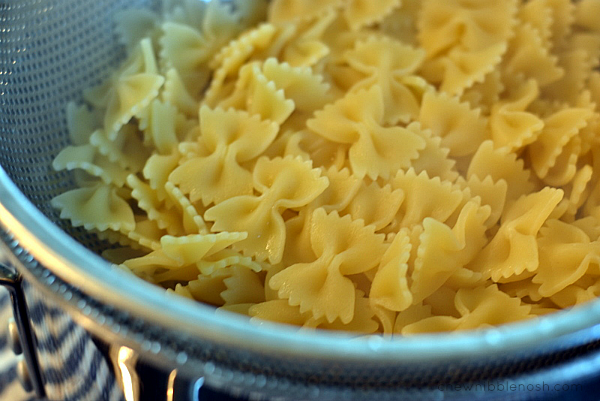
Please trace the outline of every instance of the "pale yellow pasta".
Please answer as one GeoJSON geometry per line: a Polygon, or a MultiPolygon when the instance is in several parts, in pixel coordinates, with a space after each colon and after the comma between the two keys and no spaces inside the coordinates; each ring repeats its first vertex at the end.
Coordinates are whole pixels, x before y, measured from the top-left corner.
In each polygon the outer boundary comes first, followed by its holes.
{"type": "Polygon", "coordinates": [[[214,221],[211,231],[228,231],[233,230],[251,233],[248,238],[235,245],[246,255],[255,256],[260,262],[268,259],[270,263],[279,263],[282,258],[286,235],[285,224],[282,214],[286,209],[298,209],[308,204],[320,195],[328,185],[328,178],[320,176],[320,170],[312,168],[311,163],[300,159],[291,157],[270,159],[264,157],[259,159],[254,170],[252,179],[254,188],[260,195],[244,195],[234,196],[217,204],[206,211],[204,216],[207,221],[214,221]]]}
{"type": "Polygon", "coordinates": [[[564,44],[569,35],[572,34],[572,25],[574,21],[574,12],[576,7],[573,1],[566,0],[546,0],[546,7],[550,8],[552,13],[552,24],[551,26],[552,34],[551,38],[555,47],[559,47],[564,44]]]}
{"type": "Polygon", "coordinates": [[[143,176],[148,182],[150,186],[156,193],[159,200],[163,200],[167,198],[168,194],[167,195],[166,185],[169,179],[169,175],[178,164],[180,157],[179,153],[174,153],[170,155],[160,155],[157,153],[149,157],[143,169],[143,176]]]}
{"type": "Polygon", "coordinates": [[[100,238],[108,241],[113,244],[117,244],[130,247],[134,249],[145,250],[146,252],[160,249],[160,239],[163,235],[167,235],[166,231],[159,228],[156,222],[144,217],[139,216],[135,218],[135,226],[133,229],[121,227],[120,231],[107,230],[103,231],[93,230],[100,238]]]}
{"type": "Polygon", "coordinates": [[[199,233],[204,234],[208,233],[208,229],[204,220],[194,205],[192,205],[190,200],[184,195],[182,191],[171,182],[167,182],[165,185],[165,190],[167,191],[168,197],[173,203],[175,209],[177,209],[181,216],[183,231],[188,234],[192,234],[199,233]]]}
{"type": "Polygon", "coordinates": [[[535,141],[540,134],[544,124],[541,118],[534,113],[526,111],[531,104],[538,98],[539,92],[537,81],[530,79],[523,83],[511,98],[507,100],[498,102],[491,108],[489,124],[492,138],[496,147],[505,147],[512,151],[516,151],[529,144],[535,141]]]}
{"type": "Polygon", "coordinates": [[[504,210],[499,229],[494,237],[476,258],[473,263],[473,267],[496,281],[523,273],[525,271],[534,272],[539,266],[539,259],[538,248],[536,244],[536,236],[541,228],[563,196],[563,191],[547,187],[540,191],[521,197],[504,210]]]}
{"type": "Polygon", "coordinates": [[[166,255],[181,264],[188,264],[200,262],[204,257],[209,256],[226,248],[232,244],[238,242],[247,238],[247,233],[226,232],[222,232],[217,234],[195,234],[183,236],[162,236],[161,241],[162,249],[166,255]]]}
{"type": "Polygon", "coordinates": [[[412,281],[410,288],[413,295],[413,302],[417,303],[423,300],[440,288],[449,278],[472,259],[481,249],[484,243],[482,236],[486,229],[484,223],[489,215],[489,209],[480,209],[473,203],[468,203],[461,213],[458,221],[452,228],[431,217],[426,217],[423,221],[423,231],[420,236],[413,271],[411,275],[412,281]]]}
{"type": "Polygon", "coordinates": [[[262,73],[269,82],[273,82],[278,89],[283,90],[286,98],[292,100],[294,104],[294,111],[309,114],[322,107],[330,100],[329,85],[323,81],[323,77],[313,72],[312,68],[304,67],[294,67],[287,63],[280,63],[274,58],[269,58],[262,64],[262,73]]]}
{"type": "Polygon", "coordinates": [[[586,276],[586,277],[567,287],[550,298],[554,304],[559,306],[559,308],[568,308],[572,305],[584,303],[592,300],[596,298],[600,295],[600,284],[597,279],[594,280],[593,276],[586,276]]]}
{"type": "Polygon", "coordinates": [[[204,96],[203,102],[208,105],[214,106],[218,100],[231,93],[233,85],[226,80],[236,75],[245,62],[254,54],[269,47],[276,32],[276,28],[272,25],[266,23],[244,33],[238,38],[230,43],[216,54],[209,64],[214,70],[210,85],[204,96]]]}
{"type": "Polygon", "coordinates": [[[265,299],[263,283],[259,276],[249,269],[239,265],[232,268],[232,275],[224,279],[223,282],[225,285],[226,289],[219,294],[224,301],[224,306],[233,305],[246,304],[251,305],[263,302],[265,299]]]}
{"type": "Polygon", "coordinates": [[[295,105],[294,101],[285,97],[284,91],[276,86],[276,83],[266,77],[258,64],[248,64],[241,69],[239,78],[236,83],[233,93],[227,98],[222,100],[218,103],[218,107],[225,109],[229,109],[233,108],[245,111],[252,115],[258,115],[264,120],[269,120],[281,125],[285,122],[295,109],[295,105]]]}
{"type": "Polygon", "coordinates": [[[415,225],[421,224],[426,217],[431,217],[443,223],[453,214],[460,204],[463,198],[463,194],[459,189],[448,182],[443,182],[437,177],[430,178],[425,171],[417,175],[412,168],[407,171],[399,171],[397,175],[391,181],[393,189],[402,189],[404,196],[404,200],[400,206],[398,214],[402,226],[410,228],[415,225]],[[441,198],[445,202],[438,202],[441,198]]]}
{"type": "Polygon", "coordinates": [[[569,50],[565,50],[559,54],[559,64],[564,71],[564,75],[560,79],[544,88],[543,91],[546,96],[562,102],[567,102],[571,104],[576,103],[579,96],[586,86],[586,81],[594,67],[592,59],[587,49],[578,46],[569,50]]]}
{"type": "Polygon", "coordinates": [[[600,252],[584,231],[574,225],[557,220],[549,220],[546,225],[540,231],[540,238],[538,238],[538,244],[540,255],[540,265],[536,274],[532,279],[533,283],[540,284],[538,291],[543,297],[549,297],[577,281],[587,273],[594,275],[600,273],[600,252]]]}
{"type": "MultiPolygon", "coordinates": [[[[577,171],[573,179],[567,186],[563,187],[565,191],[565,195],[562,201],[566,206],[561,207],[564,208],[564,214],[559,216],[562,220],[572,223],[574,221],[578,211],[586,201],[590,192],[589,183],[591,182],[593,174],[593,168],[589,165],[585,165],[578,170],[577,171]]],[[[556,209],[561,208],[560,204],[556,209]]]]}
{"type": "Polygon", "coordinates": [[[245,112],[237,112],[232,109],[226,111],[219,108],[213,110],[204,105],[200,110],[201,126],[202,134],[198,139],[210,153],[206,156],[201,156],[190,158],[173,170],[168,177],[169,181],[180,187],[185,194],[189,194],[192,202],[202,199],[204,204],[217,203],[235,196],[252,194],[253,187],[251,173],[240,165],[256,157],[264,151],[275,137],[278,127],[275,122],[268,120],[261,121],[258,115],[252,116],[245,112]],[[204,175],[199,181],[197,176],[199,172],[204,175]]]}
{"type": "MultiPolygon", "coordinates": [[[[556,163],[560,155],[568,145],[571,139],[576,138],[579,131],[587,125],[587,121],[593,114],[592,109],[582,108],[564,108],[545,119],[543,128],[537,140],[529,146],[530,157],[533,168],[539,178],[544,179],[548,174],[550,170],[556,163]]],[[[564,185],[570,181],[568,178],[565,182],[551,183],[553,185],[564,185]]],[[[572,171],[573,176],[576,171],[572,171]]]]}
{"type": "Polygon", "coordinates": [[[332,141],[350,145],[348,153],[349,162],[355,174],[360,177],[367,176],[373,179],[380,177],[387,179],[401,168],[407,168],[410,164],[410,160],[418,157],[418,151],[425,147],[424,139],[410,130],[399,126],[389,127],[384,124],[384,107],[382,91],[379,86],[374,86],[370,89],[351,92],[343,98],[314,113],[314,119],[307,121],[307,125],[311,130],[332,141]]]}
{"type": "Polygon", "coordinates": [[[127,184],[132,190],[131,195],[137,202],[137,206],[145,212],[149,220],[155,221],[159,229],[164,229],[172,235],[175,235],[184,233],[181,216],[177,213],[174,213],[166,207],[163,201],[159,199],[155,191],[153,191],[149,184],[145,183],[136,176],[132,174],[127,177],[127,184]]]}
{"type": "Polygon", "coordinates": [[[384,236],[380,234],[375,234],[373,226],[364,226],[362,220],[352,220],[349,215],[341,217],[335,212],[328,214],[322,209],[317,209],[313,214],[313,223],[311,227],[311,246],[317,258],[314,262],[295,264],[274,275],[270,281],[270,285],[277,290],[280,297],[289,300],[290,305],[299,305],[301,313],[310,310],[315,318],[325,317],[331,323],[337,319],[346,324],[353,320],[355,296],[353,282],[345,276],[364,272],[376,266],[386,248],[383,242],[384,236]],[[366,253],[365,250],[376,251],[375,255],[366,253]]]}
{"type": "Polygon", "coordinates": [[[477,175],[472,175],[465,184],[465,188],[469,191],[472,196],[481,198],[482,204],[490,206],[490,215],[486,223],[488,227],[495,226],[499,219],[505,206],[507,189],[508,185],[506,181],[502,179],[494,182],[491,176],[487,175],[482,181],[477,175]]]}
{"type": "Polygon", "coordinates": [[[195,96],[207,83],[211,72],[207,65],[208,61],[225,45],[244,29],[245,25],[239,21],[239,16],[231,11],[231,6],[218,2],[211,2],[190,7],[191,2],[184,2],[184,7],[179,9],[180,17],[176,20],[164,22],[161,27],[163,34],[160,38],[161,54],[161,61],[168,67],[174,67],[179,73],[189,92],[195,96]]]}
{"type": "Polygon", "coordinates": [[[328,179],[329,183],[328,187],[315,199],[300,211],[297,216],[291,217],[286,220],[286,238],[285,253],[283,257],[283,263],[287,265],[291,263],[304,262],[308,262],[314,255],[310,243],[310,231],[312,226],[313,212],[318,208],[322,208],[326,211],[344,210],[353,199],[361,187],[361,180],[352,175],[348,169],[339,170],[335,167],[332,167],[322,173],[328,179]]]}
{"type": "Polygon", "coordinates": [[[384,109],[382,119],[387,124],[394,125],[400,121],[406,122],[416,118],[419,112],[419,104],[424,93],[431,89],[427,82],[414,74],[423,61],[425,54],[423,50],[406,45],[401,42],[384,37],[372,37],[367,40],[357,42],[354,48],[346,52],[344,59],[354,70],[365,75],[364,79],[358,80],[351,89],[353,91],[370,88],[377,85],[382,91],[384,109]]]}
{"type": "Polygon", "coordinates": [[[116,164],[122,169],[134,173],[141,171],[151,153],[148,149],[144,149],[137,127],[131,124],[125,124],[119,131],[113,140],[108,139],[104,130],[95,130],[89,137],[89,143],[94,146],[101,155],[105,157],[112,163],[116,164]],[[139,149],[139,152],[132,153],[127,150],[132,148],[139,149]]]}
{"type": "Polygon", "coordinates": [[[471,289],[462,289],[457,292],[454,303],[461,317],[447,316],[437,316],[427,317],[405,326],[400,330],[404,334],[437,331],[462,330],[501,324],[511,321],[518,321],[529,317],[531,305],[522,304],[518,298],[513,298],[498,289],[496,285],[471,289]]]}
{"type": "Polygon", "coordinates": [[[389,13],[381,22],[379,26],[382,32],[391,37],[398,39],[402,42],[413,46],[418,44],[417,35],[418,35],[417,24],[417,16],[422,2],[419,0],[402,0],[400,6],[398,6],[389,13]]]}
{"type": "Polygon", "coordinates": [[[115,163],[111,163],[108,158],[98,153],[91,144],[78,146],[69,146],[63,149],[55,158],[52,164],[53,168],[58,171],[63,170],[68,170],[79,169],[84,171],[90,175],[100,178],[104,183],[109,184],[113,183],[118,186],[123,186],[127,175],[127,170],[122,169],[115,163]]]}
{"type": "Polygon", "coordinates": [[[87,144],[91,133],[95,131],[101,124],[100,119],[97,114],[99,114],[89,110],[85,105],[78,105],[72,102],[68,102],[66,109],[66,116],[67,128],[71,144],[75,146],[87,144]]]}
{"type": "Polygon", "coordinates": [[[247,268],[256,272],[260,272],[264,270],[265,264],[258,263],[250,257],[243,256],[239,253],[228,248],[225,248],[205,257],[196,263],[197,266],[202,275],[209,275],[216,271],[227,267],[236,266],[242,266],[247,268]]]}
{"type": "Polygon", "coordinates": [[[345,2],[343,14],[349,26],[353,30],[359,30],[361,27],[373,25],[381,21],[396,8],[401,4],[401,0],[383,0],[376,2],[365,0],[353,0],[345,2]]]}
{"type": "Polygon", "coordinates": [[[591,30],[596,32],[600,32],[600,22],[597,18],[593,18],[600,12],[600,3],[596,0],[582,0],[576,4],[575,11],[575,23],[579,26],[583,28],[591,30]]]}
{"type": "Polygon", "coordinates": [[[461,48],[454,48],[445,55],[437,59],[427,62],[423,71],[425,77],[434,82],[440,82],[442,90],[452,95],[461,95],[467,89],[477,83],[483,82],[486,76],[492,72],[500,62],[507,48],[507,44],[504,41],[491,47],[476,51],[467,51],[461,48]]]}
{"type": "Polygon", "coordinates": [[[505,87],[504,83],[502,81],[503,77],[499,70],[496,69],[485,75],[482,81],[474,83],[472,86],[464,90],[460,98],[470,103],[472,108],[478,108],[487,115],[489,112],[490,108],[498,102],[505,87]]]}
{"type": "Polygon", "coordinates": [[[324,13],[329,9],[334,8],[339,8],[343,1],[344,0],[275,0],[271,6],[269,12],[269,19],[276,23],[290,22],[294,20],[313,19],[324,13]]]}
{"type": "Polygon", "coordinates": [[[529,25],[523,24],[516,28],[515,35],[511,41],[507,54],[503,63],[507,74],[522,74],[527,78],[532,78],[536,80],[540,86],[544,86],[556,81],[562,77],[565,72],[558,64],[558,58],[548,48],[544,46],[540,33],[529,25]]]}
{"type": "Polygon", "coordinates": [[[125,45],[130,50],[134,48],[140,41],[149,36],[154,42],[160,34],[159,21],[159,16],[153,11],[146,9],[129,9],[118,13],[115,17],[115,30],[121,43],[125,45]]]}
{"type": "Polygon", "coordinates": [[[427,50],[428,55],[434,55],[446,51],[450,48],[457,46],[461,46],[469,50],[478,50],[490,47],[506,39],[511,36],[511,30],[514,23],[514,14],[517,8],[517,1],[510,0],[504,1],[485,0],[475,3],[470,1],[458,0],[445,1],[441,0],[423,2],[419,23],[421,45],[427,50]]]}
{"type": "Polygon", "coordinates": [[[173,105],[181,112],[188,117],[193,118],[197,116],[199,106],[199,102],[191,95],[189,91],[176,68],[170,68],[165,75],[165,81],[162,96],[164,101],[173,105]]]}
{"type": "Polygon", "coordinates": [[[418,118],[425,128],[431,129],[434,136],[442,138],[440,145],[448,149],[451,156],[465,156],[474,153],[482,142],[489,138],[489,131],[487,127],[487,118],[481,118],[479,109],[471,109],[468,104],[460,103],[457,98],[449,96],[443,92],[438,94],[431,92],[427,92],[423,97],[418,118]]]}
{"type": "Polygon", "coordinates": [[[163,287],[170,293],[213,305],[223,312],[246,315],[254,322],[271,321],[297,326],[301,330],[340,330],[393,337],[418,333],[478,329],[537,317],[600,297],[600,2],[596,0],[381,0],[294,0],[213,2],[166,0],[162,12],[130,10],[116,17],[116,31],[129,56],[105,83],[84,93],[85,105],[67,104],[66,118],[70,144],[56,154],[52,167],[73,172],[75,187],[51,200],[62,216],[112,245],[101,254],[124,270],[163,287]]]}
{"type": "Polygon", "coordinates": [[[321,60],[330,53],[331,49],[323,42],[323,35],[336,16],[335,8],[327,8],[324,12],[315,19],[310,18],[291,24],[284,22],[278,23],[272,20],[271,21],[278,28],[278,34],[271,45],[264,54],[264,58],[274,57],[295,67],[310,67],[314,66],[321,60]]]}
{"type": "Polygon", "coordinates": [[[401,311],[407,309],[413,302],[413,296],[411,291],[408,286],[408,281],[407,276],[411,245],[410,238],[406,229],[402,229],[395,237],[382,257],[376,273],[373,278],[370,293],[370,300],[374,305],[378,305],[391,311],[401,311]]]}
{"type": "Polygon", "coordinates": [[[105,110],[103,120],[104,128],[109,139],[115,139],[120,128],[129,122],[131,118],[142,112],[159,93],[165,79],[159,73],[156,59],[151,41],[147,37],[137,45],[132,55],[107,83],[86,93],[86,100],[105,110]]]}
{"type": "Polygon", "coordinates": [[[553,10],[550,8],[547,0],[531,0],[520,7],[517,14],[519,21],[530,26],[536,30],[545,47],[550,47],[551,45],[550,41],[553,35],[552,26],[554,21],[553,16],[553,10]]]}
{"type": "Polygon", "coordinates": [[[417,174],[425,171],[432,177],[436,176],[448,181],[453,182],[460,176],[456,169],[456,161],[449,156],[450,150],[442,145],[442,138],[436,135],[429,129],[424,129],[420,122],[412,122],[406,128],[422,136],[425,141],[425,147],[419,151],[419,156],[411,161],[411,166],[417,174]]]}
{"type": "Polygon", "coordinates": [[[109,228],[113,230],[118,231],[122,229],[127,230],[132,230],[135,226],[134,214],[127,202],[117,195],[115,189],[107,184],[100,183],[95,186],[70,190],[52,199],[52,205],[61,211],[61,217],[70,219],[74,226],[82,226],[87,229],[96,229],[103,231],[109,228]]]}
{"type": "Polygon", "coordinates": [[[508,41],[516,21],[514,17],[517,7],[517,1],[483,1],[475,3],[457,0],[458,1],[430,1],[424,2],[418,21],[420,45],[427,51],[427,59],[423,74],[430,80],[439,84],[442,90],[454,95],[461,95],[464,90],[485,79],[486,75],[492,72],[500,62],[508,47],[508,41]]]}
{"type": "Polygon", "coordinates": [[[470,162],[467,173],[467,179],[476,176],[480,179],[484,179],[489,176],[496,182],[503,180],[507,183],[507,200],[515,200],[524,195],[529,193],[534,190],[535,186],[531,178],[531,172],[525,168],[524,161],[516,156],[516,154],[510,152],[505,148],[494,149],[493,141],[486,141],[482,143],[470,162]]]}

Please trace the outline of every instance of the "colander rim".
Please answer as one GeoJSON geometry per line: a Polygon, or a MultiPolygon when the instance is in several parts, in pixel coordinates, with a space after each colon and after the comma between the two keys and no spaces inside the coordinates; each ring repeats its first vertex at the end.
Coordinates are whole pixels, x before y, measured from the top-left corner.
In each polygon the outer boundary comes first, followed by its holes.
{"type": "Polygon", "coordinates": [[[289,326],[265,322],[257,324],[233,313],[216,313],[212,307],[171,295],[154,285],[137,278],[115,267],[79,243],[47,218],[17,187],[0,166],[0,222],[30,254],[55,275],[79,288],[82,292],[94,299],[162,327],[170,327],[174,324],[191,339],[195,338],[212,341],[234,347],[277,355],[283,355],[330,360],[399,363],[414,361],[424,362],[470,358],[495,353],[515,352],[555,341],[560,341],[583,330],[594,330],[594,326],[600,324],[600,298],[583,305],[529,320],[481,330],[455,333],[440,333],[390,338],[374,335],[357,338],[349,333],[322,331],[309,332],[289,326]]]}

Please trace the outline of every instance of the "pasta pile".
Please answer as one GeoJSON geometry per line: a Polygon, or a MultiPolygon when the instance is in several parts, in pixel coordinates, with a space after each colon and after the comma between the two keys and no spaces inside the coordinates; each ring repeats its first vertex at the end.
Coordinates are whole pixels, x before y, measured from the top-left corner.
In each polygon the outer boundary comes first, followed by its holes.
{"type": "Polygon", "coordinates": [[[600,295],[600,0],[378,0],[293,0],[214,2],[175,0],[166,2],[163,13],[129,9],[118,16],[116,29],[130,56],[105,84],[85,92],[86,105],[68,104],[67,115],[71,143],[53,160],[55,170],[73,170],[79,187],[57,196],[52,202],[65,218],[115,245],[102,255],[127,271],[179,295],[262,320],[313,328],[393,335],[475,329],[531,318],[585,302],[600,295]]]}

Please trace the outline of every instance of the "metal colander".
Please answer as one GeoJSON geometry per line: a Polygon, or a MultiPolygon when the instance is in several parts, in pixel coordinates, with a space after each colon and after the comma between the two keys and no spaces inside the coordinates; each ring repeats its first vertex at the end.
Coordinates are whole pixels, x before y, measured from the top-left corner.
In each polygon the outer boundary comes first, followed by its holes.
{"type": "Polygon", "coordinates": [[[451,390],[457,385],[488,384],[474,387],[476,395],[528,398],[534,393],[489,391],[491,382],[522,384],[583,380],[599,369],[600,327],[600,301],[532,321],[470,333],[430,335],[389,339],[376,336],[355,338],[348,334],[325,332],[306,333],[272,323],[254,324],[239,316],[215,312],[214,308],[171,296],[150,284],[125,276],[95,254],[104,245],[86,231],[71,228],[49,204],[51,198],[74,186],[71,175],[51,169],[52,158],[68,143],[65,116],[66,102],[81,100],[82,90],[103,81],[124,55],[114,36],[112,15],[123,8],[140,7],[160,8],[159,2],[139,0],[5,0],[0,3],[0,165],[0,233],[20,273],[35,288],[70,313],[77,322],[103,340],[129,346],[161,370],[176,369],[189,378],[204,376],[207,385],[258,399],[395,399],[410,396],[417,399],[470,398],[475,394],[451,390]]]}

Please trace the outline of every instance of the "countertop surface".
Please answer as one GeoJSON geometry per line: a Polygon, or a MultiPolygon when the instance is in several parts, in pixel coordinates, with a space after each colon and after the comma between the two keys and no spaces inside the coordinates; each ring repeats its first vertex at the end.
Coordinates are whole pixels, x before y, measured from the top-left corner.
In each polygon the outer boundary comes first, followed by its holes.
{"type": "MultiPolygon", "coordinates": [[[[44,327],[44,332],[36,336],[38,357],[43,360],[42,366],[47,398],[52,400],[69,401],[89,400],[94,401],[120,401],[124,399],[122,392],[116,383],[111,369],[102,356],[89,336],[81,327],[74,324],[70,317],[60,310],[36,301],[30,303],[28,298],[28,304],[31,320],[37,327],[44,327]]],[[[9,345],[8,336],[8,322],[13,315],[8,291],[0,287],[0,401],[40,400],[34,392],[26,393],[17,378],[17,364],[20,357],[14,354],[9,345]]]]}
{"type": "Polygon", "coordinates": [[[8,346],[8,335],[7,331],[9,318],[12,318],[12,311],[10,307],[10,300],[6,290],[0,288],[0,400],[13,401],[17,401],[35,399],[32,395],[25,392],[17,379],[16,370],[17,359],[15,355],[8,346]]]}
{"type": "MultiPolygon", "coordinates": [[[[47,398],[54,400],[81,401],[117,401],[124,400],[123,393],[117,385],[112,372],[108,372],[104,361],[93,362],[100,357],[81,328],[73,323],[68,317],[59,311],[50,309],[44,311],[44,325],[57,338],[38,338],[38,345],[41,353],[51,357],[44,361],[45,374],[51,383],[47,384],[47,392],[55,396],[47,398]],[[88,374],[80,374],[80,370],[88,371],[88,374]],[[77,369],[80,365],[86,367],[82,369],[77,369]],[[90,381],[89,376],[95,377],[90,381]]],[[[33,392],[25,392],[17,378],[17,364],[19,359],[10,348],[8,338],[8,324],[12,314],[11,302],[7,291],[0,287],[0,401],[41,401],[33,392]]],[[[196,399],[200,401],[232,401],[232,398],[215,393],[206,388],[201,388],[196,399]]],[[[28,305],[36,309],[36,305],[28,305]]],[[[33,312],[38,314],[38,309],[33,312]]]]}
{"type": "MultiPolygon", "coordinates": [[[[49,318],[40,322],[53,334],[54,338],[38,338],[39,352],[55,358],[45,359],[44,373],[49,382],[46,391],[50,393],[49,399],[58,400],[83,400],[100,401],[124,400],[123,394],[117,385],[112,373],[100,356],[95,354],[84,331],[59,310],[49,309],[42,313],[49,318]],[[88,367],[82,372],[81,366],[88,367]]],[[[26,393],[17,379],[17,357],[9,347],[7,328],[12,314],[10,299],[6,290],[0,287],[0,401],[40,400],[32,393],[26,393]]],[[[530,399],[545,400],[567,400],[591,401],[600,400],[600,371],[597,377],[574,391],[538,394],[530,399]]],[[[194,399],[201,401],[233,401],[230,397],[220,395],[202,387],[194,399]]],[[[38,314],[37,305],[28,305],[35,310],[31,314],[38,314]]],[[[35,316],[31,318],[35,321],[40,319],[35,316]]]]}

